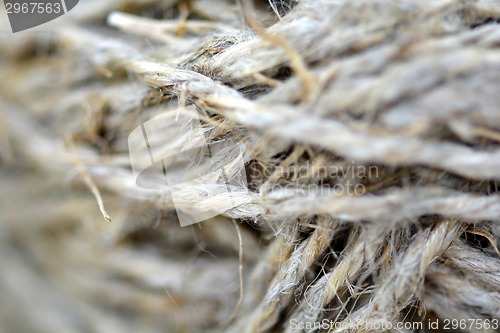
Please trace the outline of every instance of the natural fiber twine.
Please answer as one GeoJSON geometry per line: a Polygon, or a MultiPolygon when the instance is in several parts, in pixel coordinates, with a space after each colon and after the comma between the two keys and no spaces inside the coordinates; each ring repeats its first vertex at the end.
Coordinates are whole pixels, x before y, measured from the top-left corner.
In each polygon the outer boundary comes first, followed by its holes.
{"type": "MultiPolygon", "coordinates": [[[[339,332],[383,331],[366,323],[424,323],[420,332],[429,331],[428,324],[437,320],[443,330],[446,319],[491,321],[500,318],[500,261],[497,244],[500,233],[500,2],[495,0],[363,0],[240,1],[220,0],[86,0],[77,5],[74,16],[54,32],[1,37],[0,52],[0,167],[0,332],[264,332],[329,331],[316,323],[336,323],[339,332]],[[180,228],[171,198],[162,191],[137,187],[131,174],[127,137],[140,123],[167,110],[181,110],[189,106],[209,115],[201,120],[210,142],[218,142],[230,149],[235,142],[244,144],[248,194],[233,192],[236,207],[211,220],[180,228]]],[[[229,200],[226,194],[200,197],[193,188],[184,188],[182,205],[216,207],[229,200]]],[[[465,332],[496,332],[496,328],[467,324],[465,332]]],[[[234,155],[218,153],[213,158],[228,164],[234,155]]],[[[419,331],[392,328],[392,332],[419,331]]]]}

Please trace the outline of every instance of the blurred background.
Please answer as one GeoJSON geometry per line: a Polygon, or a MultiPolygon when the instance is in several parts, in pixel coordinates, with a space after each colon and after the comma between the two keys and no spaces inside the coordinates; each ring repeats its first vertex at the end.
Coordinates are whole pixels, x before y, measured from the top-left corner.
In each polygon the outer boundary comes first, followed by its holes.
{"type": "MultiPolygon", "coordinates": [[[[178,23],[190,16],[200,20],[223,21],[226,26],[239,25],[241,21],[234,2],[202,0],[188,2],[173,0],[84,0],[65,16],[35,28],[12,35],[4,6],[0,6],[0,333],[43,333],[184,332],[214,330],[229,317],[239,298],[239,244],[237,231],[229,219],[221,217],[193,226],[181,228],[172,207],[166,207],[157,200],[141,197],[140,191],[135,189],[129,163],[126,139],[140,117],[138,110],[149,91],[145,84],[127,81],[128,74],[106,66],[106,51],[113,46],[115,51],[132,45],[150,56],[167,59],[182,51],[143,36],[131,37],[106,25],[107,16],[114,11],[165,20],[176,30],[178,23]],[[112,222],[104,220],[93,191],[97,191],[112,222]],[[100,180],[88,176],[82,160],[101,176],[100,180]],[[90,63],[90,57],[102,57],[103,67],[90,63]],[[94,180],[107,185],[97,189],[94,180]],[[83,49],[73,48],[80,43],[83,49]],[[103,165],[98,171],[95,164],[103,165]],[[111,157],[101,158],[100,153],[111,157]]],[[[245,254],[245,263],[251,263],[258,257],[261,246],[250,229],[241,229],[245,246],[252,249],[245,254]]],[[[184,47],[194,49],[200,46],[203,37],[191,36],[184,47]]],[[[174,32],[170,38],[184,40],[174,32]]]]}

